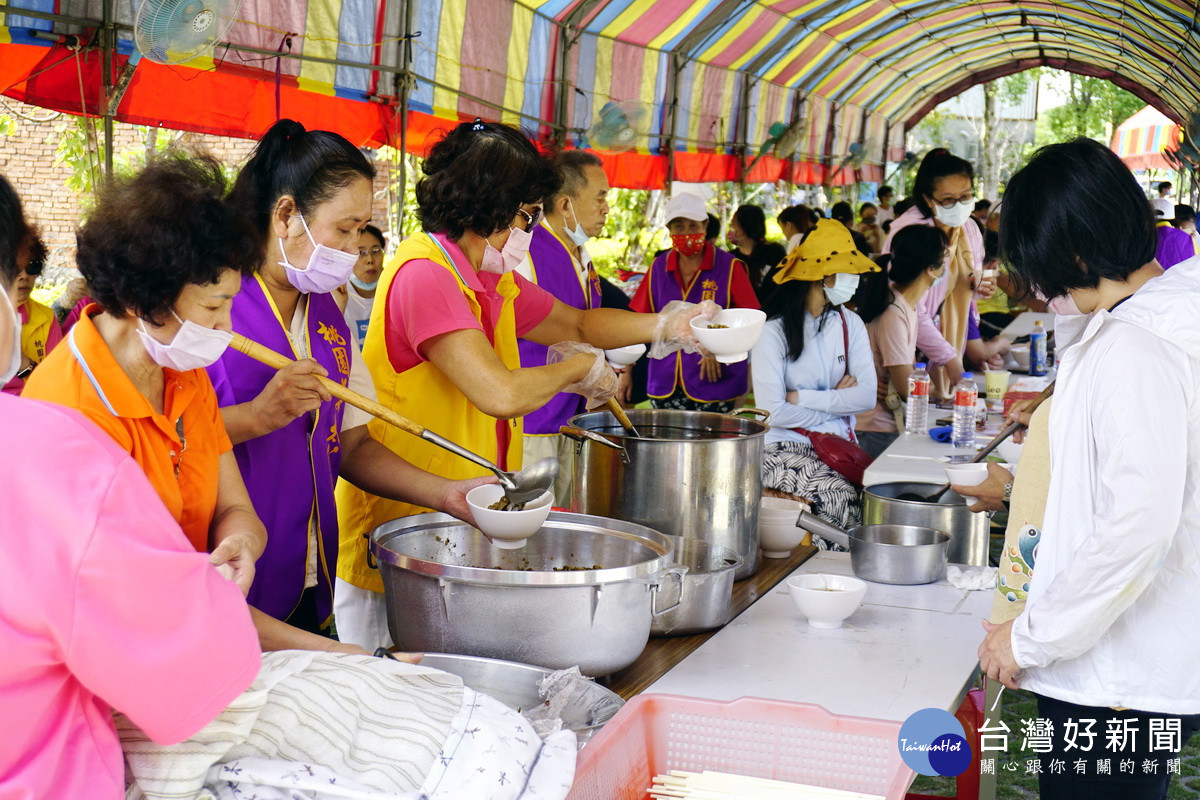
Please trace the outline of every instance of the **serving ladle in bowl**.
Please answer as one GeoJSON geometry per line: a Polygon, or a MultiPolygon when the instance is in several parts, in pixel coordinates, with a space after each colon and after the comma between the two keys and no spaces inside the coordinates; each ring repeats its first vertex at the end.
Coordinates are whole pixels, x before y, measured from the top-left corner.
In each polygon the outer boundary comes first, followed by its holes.
{"type": "MultiPolygon", "coordinates": [[[[1025,426],[1022,422],[1011,421],[972,458],[966,461],[956,461],[952,463],[978,463],[982,461],[1002,443],[1019,429],[1025,426]]],[[[905,492],[898,495],[896,499],[901,500],[928,503],[937,503],[946,492],[950,490],[951,484],[947,483],[938,487],[936,491],[928,495],[924,495],[913,492],[905,492]]],[[[1031,414],[1047,399],[1053,394],[1055,383],[1051,382],[1031,403],[1026,411],[1031,414]]]]}
{"type": "MultiPolygon", "coordinates": [[[[318,376],[318,379],[330,394],[386,422],[487,469],[495,474],[509,501],[514,504],[531,502],[552,488],[557,477],[559,465],[555,458],[542,459],[519,471],[514,472],[506,471],[479,455],[435,433],[379,403],[327,378],[318,376]]],[[[230,347],[263,364],[278,369],[286,368],[293,360],[239,334],[234,332],[230,347]]]]}

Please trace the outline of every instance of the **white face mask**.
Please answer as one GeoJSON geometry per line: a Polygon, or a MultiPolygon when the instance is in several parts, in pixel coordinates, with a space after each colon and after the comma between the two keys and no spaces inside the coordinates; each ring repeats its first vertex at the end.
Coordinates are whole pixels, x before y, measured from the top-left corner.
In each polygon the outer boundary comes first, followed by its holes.
{"type": "Polygon", "coordinates": [[[837,306],[849,301],[854,295],[859,283],[859,274],[838,273],[834,275],[835,283],[833,287],[823,286],[825,294],[831,304],[837,306]]]}
{"type": "Polygon", "coordinates": [[[21,341],[22,329],[20,318],[12,304],[8,294],[0,289],[0,294],[4,295],[3,303],[12,321],[12,344],[9,363],[2,373],[0,371],[0,385],[6,384],[13,379],[21,367],[22,361],[21,341]]]}
{"type": "Polygon", "coordinates": [[[501,274],[513,271],[518,266],[526,259],[533,233],[517,228],[510,228],[509,236],[502,250],[498,250],[491,244],[489,240],[485,240],[485,250],[480,270],[501,274]]]}
{"type": "Polygon", "coordinates": [[[576,247],[582,247],[591,237],[583,228],[573,208],[573,204],[569,198],[566,199],[572,215],[575,219],[576,223],[574,229],[563,225],[568,236],[576,247]]]}
{"type": "Polygon", "coordinates": [[[961,227],[969,219],[974,207],[971,201],[956,203],[948,209],[935,204],[933,208],[935,218],[944,225],[951,228],[961,227]]]}
{"type": "Polygon", "coordinates": [[[334,249],[317,243],[313,237],[302,214],[298,214],[305,231],[314,247],[305,269],[299,269],[288,262],[282,239],[278,240],[283,260],[279,264],[284,267],[290,284],[302,293],[327,293],[344,284],[352,273],[358,257],[356,253],[350,253],[334,249]]]}
{"type": "Polygon", "coordinates": [[[943,266],[940,274],[935,277],[931,285],[931,288],[937,286],[941,284],[945,281],[948,269],[944,266],[943,266]]]}
{"type": "Polygon", "coordinates": [[[164,344],[148,334],[144,321],[140,320],[138,333],[151,359],[161,366],[181,372],[204,368],[216,362],[221,356],[232,340],[232,333],[204,327],[189,320],[182,320],[172,311],[173,316],[181,322],[181,327],[170,343],[164,344]]]}

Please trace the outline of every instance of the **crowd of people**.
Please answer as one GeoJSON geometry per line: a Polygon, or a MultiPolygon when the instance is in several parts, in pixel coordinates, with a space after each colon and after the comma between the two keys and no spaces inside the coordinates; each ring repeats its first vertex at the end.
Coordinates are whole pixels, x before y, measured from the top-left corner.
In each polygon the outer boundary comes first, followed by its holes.
{"type": "MultiPolygon", "coordinates": [[[[390,643],[381,577],[367,559],[364,534],[395,518],[437,509],[471,523],[466,491],[493,480],[479,468],[333,397],[325,379],[373,400],[508,469],[566,452],[557,430],[577,414],[615,397],[632,402],[640,379],[652,408],[730,412],[749,396],[770,415],[762,474],[766,491],[804,500],[816,515],[846,528],[860,522],[858,476],[818,450],[818,437],[834,436],[873,459],[902,433],[910,373],[918,360],[928,362],[936,396],[946,397],[969,367],[1000,367],[1010,342],[996,333],[1015,309],[1048,307],[1060,315],[1058,398],[1029,419],[1030,468],[1015,477],[997,465],[973,495],[988,509],[1011,504],[1010,539],[1039,538],[1038,566],[1021,561],[1029,588],[1001,594],[980,655],[991,677],[1036,691],[1045,715],[1061,721],[1109,707],[1131,708],[1140,722],[1176,717],[1189,733],[1200,713],[1190,602],[1200,600],[1198,516],[1200,335],[1190,310],[1200,292],[1194,211],[1176,204],[1165,228],[1116,156],[1086,139],[1042,149],[1010,182],[1002,204],[976,198],[972,164],[939,147],[924,156],[907,199],[882,185],[875,203],[835,203],[828,218],[804,206],[786,206],[776,217],[786,241],[770,242],[762,207],[738,206],[723,242],[702,196],[681,191],[668,200],[663,224],[671,245],[656,256],[631,298],[598,275],[586,244],[605,227],[609,186],[602,159],[587,150],[546,155],[516,128],[479,121],[454,126],[430,151],[415,195],[422,232],[391,244],[371,222],[373,166],[346,138],[283,119],[267,131],[230,186],[211,157],[175,151],[105,185],[77,236],[80,276],[51,307],[29,297],[47,252],[9,183],[0,179],[0,268],[9,323],[0,325],[0,352],[10,352],[0,436],[17,459],[6,472],[9,561],[0,580],[0,625],[22,644],[0,667],[0,708],[32,722],[22,745],[0,745],[0,784],[76,786],[100,774],[118,796],[122,771],[110,706],[156,741],[182,740],[216,717],[254,680],[294,681],[335,657],[368,684],[373,670],[417,668],[369,657],[390,643]],[[748,360],[724,365],[698,346],[689,322],[724,308],[762,308],[768,321],[748,360]],[[614,373],[603,350],[648,344],[644,365],[614,373]],[[276,370],[229,346],[240,336],[292,360],[276,370]],[[299,650],[312,657],[299,666],[272,653],[299,650]]],[[[434,753],[409,791],[447,778],[434,753]]],[[[464,732],[446,719],[429,729],[458,748],[464,732]]],[[[449,708],[472,700],[458,687],[445,695],[449,708]]],[[[1044,797],[1068,790],[1056,775],[1044,797]]]]}

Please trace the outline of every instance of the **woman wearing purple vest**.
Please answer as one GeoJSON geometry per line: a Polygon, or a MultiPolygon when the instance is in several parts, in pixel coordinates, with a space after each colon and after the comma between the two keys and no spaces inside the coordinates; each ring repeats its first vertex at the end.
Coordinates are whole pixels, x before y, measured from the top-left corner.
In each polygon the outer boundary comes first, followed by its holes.
{"type": "Polygon", "coordinates": [[[317,632],[329,627],[338,541],[334,485],[339,476],[377,495],[414,501],[471,521],[464,493],[486,479],[452,482],[415,468],[376,441],[367,433],[365,413],[334,400],[316,379],[322,375],[373,398],[375,389],[331,291],[345,283],[357,260],[359,235],[371,218],[373,168],[349,140],[328,131],[307,131],[299,123],[283,119],[268,130],[236,180],[232,200],[261,235],[265,256],[256,273],[244,277],[232,309],[233,331],[297,361],[279,372],[230,349],[209,370],[221,402],[222,415],[254,506],[268,529],[268,540],[248,599],[261,610],[302,629],[317,632]]]}
{"type": "MultiPolygon", "coordinates": [[[[640,285],[630,305],[631,310],[645,313],[661,311],[669,302],[681,300],[696,303],[708,300],[723,308],[760,308],[744,262],[705,241],[707,218],[704,200],[696,194],[682,193],[671,198],[666,209],[667,226],[673,247],[656,258],[640,285]]],[[[710,356],[680,352],[649,360],[647,390],[653,408],[730,412],[748,389],[749,362],[723,365],[710,356]]]]}
{"type": "MultiPolygon", "coordinates": [[[[865,325],[857,315],[841,307],[855,294],[860,273],[879,270],[875,263],[856,250],[849,229],[836,220],[821,220],[787,258],[773,279],[778,286],[766,305],[768,319],[762,335],[752,352],[755,405],[771,412],[762,469],[764,487],[771,492],[808,502],[813,513],[844,528],[858,523],[861,515],[856,487],[818,458],[808,437],[809,432],[829,433],[854,441],[854,415],[874,407],[876,392],[875,365],[865,325]]],[[[814,536],[815,543],[824,550],[830,546],[824,540],[814,536]]]]}

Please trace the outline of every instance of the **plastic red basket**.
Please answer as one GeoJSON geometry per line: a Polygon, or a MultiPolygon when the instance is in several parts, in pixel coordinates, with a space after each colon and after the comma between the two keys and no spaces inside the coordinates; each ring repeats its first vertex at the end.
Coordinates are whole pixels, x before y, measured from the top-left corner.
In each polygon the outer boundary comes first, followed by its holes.
{"type": "Polygon", "coordinates": [[[902,800],[913,774],[900,757],[897,744],[900,722],[833,715],[820,706],[752,698],[723,702],[661,694],[636,695],[614,716],[580,753],[574,783],[567,800],[646,800],[654,776],[674,769],[693,771],[709,770],[879,795],[890,800],[902,800]]]}

